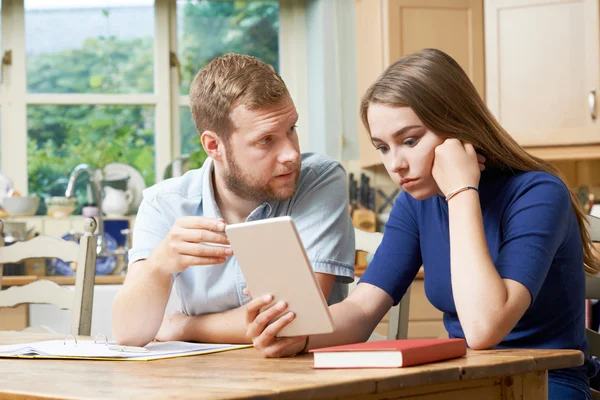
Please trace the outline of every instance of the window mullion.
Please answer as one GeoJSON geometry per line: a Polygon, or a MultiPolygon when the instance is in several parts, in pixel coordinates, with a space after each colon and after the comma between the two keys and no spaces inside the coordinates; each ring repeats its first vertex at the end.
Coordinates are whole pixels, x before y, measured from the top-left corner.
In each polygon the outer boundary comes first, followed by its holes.
{"type": "Polygon", "coordinates": [[[161,181],[163,172],[178,151],[174,146],[172,123],[173,114],[172,109],[172,99],[173,95],[172,91],[170,59],[170,7],[176,2],[168,0],[155,0],[155,36],[154,41],[155,57],[155,93],[157,96],[155,130],[155,155],[156,181],[161,181]]]}
{"type": "Polygon", "coordinates": [[[15,187],[23,194],[28,193],[27,146],[27,115],[25,99],[26,95],[26,77],[24,0],[4,0],[2,8],[2,47],[3,53],[7,50],[12,50],[12,64],[4,66],[3,72],[1,104],[2,110],[1,126],[2,160],[1,171],[12,180],[15,187]]]}
{"type": "Polygon", "coordinates": [[[26,95],[26,104],[31,105],[150,105],[155,106],[158,100],[155,94],[104,94],[92,93],[94,94],[80,93],[71,93],[45,94],[31,93],[26,95]]]}
{"type": "MultiPolygon", "coordinates": [[[[171,95],[170,99],[171,113],[171,127],[173,159],[174,159],[181,154],[180,109],[179,93],[180,91],[180,81],[179,77],[181,65],[179,65],[175,68],[171,67],[170,71],[171,95]]],[[[169,26],[170,52],[178,57],[178,39],[177,12],[177,1],[171,1],[169,4],[169,26]]]]}

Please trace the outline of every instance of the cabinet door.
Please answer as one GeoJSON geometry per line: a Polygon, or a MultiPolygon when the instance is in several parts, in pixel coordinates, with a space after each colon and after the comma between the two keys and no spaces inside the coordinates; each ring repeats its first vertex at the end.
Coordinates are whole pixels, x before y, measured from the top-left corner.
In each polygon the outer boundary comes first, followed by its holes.
{"type": "MultiPolygon", "coordinates": [[[[405,55],[427,48],[437,48],[451,55],[468,74],[481,96],[484,97],[483,0],[384,0],[380,1],[366,0],[356,0],[357,29],[358,77],[357,91],[361,97],[368,87],[387,66],[405,55]]],[[[360,127],[360,163],[363,168],[381,163],[380,156],[374,149],[364,128],[360,127]]]]}
{"type": "Polygon", "coordinates": [[[598,86],[599,64],[599,49],[598,0],[485,0],[486,84],[487,104],[503,126],[522,146],[570,145],[600,142],[598,123],[592,116],[589,102],[595,103],[595,90],[598,86]]]}
{"type": "Polygon", "coordinates": [[[483,5],[482,0],[389,0],[389,6],[387,12],[387,26],[384,25],[384,33],[387,29],[387,42],[385,47],[388,52],[386,56],[388,65],[408,54],[427,48],[435,48],[445,52],[455,59],[468,75],[481,96],[484,97],[484,53],[483,22],[483,5]]]}

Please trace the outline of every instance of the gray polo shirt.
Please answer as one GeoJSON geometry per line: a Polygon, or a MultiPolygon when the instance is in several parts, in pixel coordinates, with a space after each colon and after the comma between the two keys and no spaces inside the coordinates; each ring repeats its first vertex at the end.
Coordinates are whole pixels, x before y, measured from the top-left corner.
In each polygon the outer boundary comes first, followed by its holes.
{"type": "MultiPolygon", "coordinates": [[[[288,201],[273,201],[260,205],[248,216],[247,221],[283,216],[292,216],[314,271],[321,273],[336,275],[336,280],[328,301],[330,305],[345,299],[348,293],[347,284],[354,280],[354,254],[355,250],[354,231],[348,210],[347,179],[345,171],[338,162],[323,155],[304,153],[302,157],[301,169],[296,194],[288,201]]],[[[137,215],[133,235],[133,245],[129,253],[129,264],[147,258],[154,248],[164,239],[176,220],[184,216],[220,217],[212,187],[213,162],[209,157],[201,169],[188,171],[184,176],[163,181],[144,191],[144,198],[137,215]]],[[[176,289],[182,304],[182,311],[189,315],[197,315],[220,312],[239,307],[249,301],[249,297],[241,292],[247,285],[236,258],[232,255],[223,264],[206,266],[192,266],[174,276],[176,289]]]]}

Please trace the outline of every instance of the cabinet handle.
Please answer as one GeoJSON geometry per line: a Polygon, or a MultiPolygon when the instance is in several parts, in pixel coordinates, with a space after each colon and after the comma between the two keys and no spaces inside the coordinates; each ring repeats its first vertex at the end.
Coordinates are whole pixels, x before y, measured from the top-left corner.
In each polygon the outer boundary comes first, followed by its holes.
{"type": "Polygon", "coordinates": [[[592,120],[596,120],[597,116],[596,103],[596,89],[592,88],[588,96],[588,102],[590,115],[592,119],[592,120]]]}

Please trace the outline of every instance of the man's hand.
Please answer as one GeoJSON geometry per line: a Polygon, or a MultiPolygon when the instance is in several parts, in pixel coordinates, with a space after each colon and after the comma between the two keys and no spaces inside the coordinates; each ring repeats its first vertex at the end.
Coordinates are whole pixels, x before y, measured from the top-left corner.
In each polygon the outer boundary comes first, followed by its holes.
{"type": "Polygon", "coordinates": [[[190,266],[222,264],[226,259],[234,253],[230,247],[218,246],[223,245],[228,246],[229,242],[224,234],[225,224],[222,220],[213,218],[189,216],[177,219],[170,231],[163,241],[152,252],[148,259],[154,269],[165,274],[171,274],[181,272],[190,266]]]}
{"type": "Polygon", "coordinates": [[[163,342],[172,341],[187,341],[186,329],[189,322],[191,322],[192,317],[180,312],[173,312],[175,313],[168,314],[164,316],[163,321],[157,334],[154,340],[163,342]]]}

